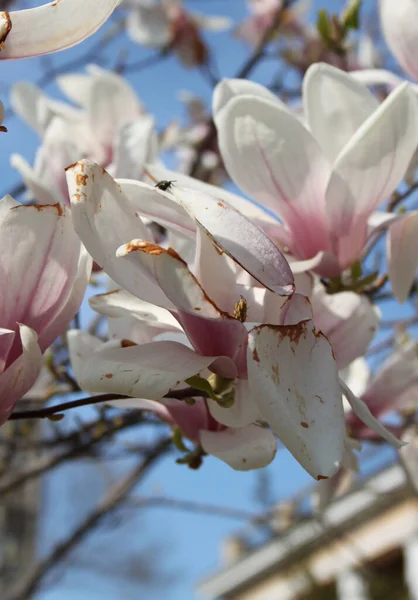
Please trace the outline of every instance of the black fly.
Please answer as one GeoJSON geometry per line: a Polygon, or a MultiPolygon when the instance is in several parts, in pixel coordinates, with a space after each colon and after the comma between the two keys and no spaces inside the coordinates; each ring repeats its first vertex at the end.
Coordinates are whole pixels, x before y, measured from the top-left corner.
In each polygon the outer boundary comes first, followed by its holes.
{"type": "Polygon", "coordinates": [[[170,189],[175,181],[163,180],[162,180],[157,183],[153,186],[163,191],[166,191],[170,189]]]}

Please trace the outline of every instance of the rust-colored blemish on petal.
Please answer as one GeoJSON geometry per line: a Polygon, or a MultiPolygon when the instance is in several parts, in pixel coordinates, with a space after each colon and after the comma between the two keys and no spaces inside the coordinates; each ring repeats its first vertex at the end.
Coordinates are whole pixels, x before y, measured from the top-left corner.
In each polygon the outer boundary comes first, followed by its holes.
{"type": "Polygon", "coordinates": [[[3,49],[4,45],[9,34],[12,28],[12,23],[9,12],[1,12],[0,15],[0,50],[3,49]]]}
{"type": "Polygon", "coordinates": [[[217,253],[220,255],[223,255],[224,253],[224,252],[217,244],[213,242],[213,244],[217,253]]]}
{"type": "Polygon", "coordinates": [[[326,480],[329,478],[326,476],[318,475],[317,478],[318,481],[322,480],[326,480]]]}
{"type": "Polygon", "coordinates": [[[302,427],[307,429],[308,427],[309,429],[309,424],[303,421],[300,424],[302,427]]]}
{"type": "Polygon", "coordinates": [[[135,346],[137,345],[136,343],[128,339],[122,339],[120,342],[121,347],[124,348],[135,346]]]}
{"type": "Polygon", "coordinates": [[[260,359],[256,348],[254,348],[252,355],[253,356],[253,360],[258,363],[260,363],[260,359]]]}
{"type": "Polygon", "coordinates": [[[71,169],[76,167],[76,166],[80,163],[76,162],[74,163],[73,163],[67,166],[64,170],[67,171],[71,169]]]}
{"type": "Polygon", "coordinates": [[[225,204],[220,201],[219,202],[218,200],[217,205],[223,208],[225,208],[225,204]]]}
{"type": "Polygon", "coordinates": [[[55,1],[51,3],[51,7],[56,7],[61,0],[53,0],[55,1]]]}
{"type": "Polygon", "coordinates": [[[76,175],[76,185],[81,186],[85,186],[88,178],[88,175],[83,175],[79,173],[77,174],[76,175]]]}
{"type": "Polygon", "coordinates": [[[108,379],[112,379],[113,378],[113,374],[109,373],[105,374],[104,373],[104,377],[108,379]]]}
{"type": "Polygon", "coordinates": [[[324,401],[321,396],[317,395],[313,396],[317,398],[318,398],[321,403],[324,404],[324,401]]]}

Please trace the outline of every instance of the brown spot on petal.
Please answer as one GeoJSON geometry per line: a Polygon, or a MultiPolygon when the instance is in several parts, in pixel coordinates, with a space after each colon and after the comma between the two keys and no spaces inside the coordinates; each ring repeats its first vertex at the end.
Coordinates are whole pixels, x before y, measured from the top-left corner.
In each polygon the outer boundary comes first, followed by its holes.
{"type": "Polygon", "coordinates": [[[76,167],[76,166],[80,163],[76,162],[74,163],[73,163],[66,167],[65,168],[64,170],[66,171],[76,167]]]}
{"type": "Polygon", "coordinates": [[[103,376],[108,379],[109,379],[113,378],[113,374],[109,373],[108,373],[103,376]]]}
{"type": "Polygon", "coordinates": [[[313,396],[317,398],[318,398],[321,403],[324,404],[324,400],[318,395],[313,396]]]}
{"type": "Polygon", "coordinates": [[[326,476],[318,475],[317,478],[318,481],[322,480],[326,480],[329,478],[326,476]]]}
{"type": "Polygon", "coordinates": [[[255,347],[252,354],[253,356],[253,360],[258,363],[260,363],[260,359],[256,348],[255,347]]]}
{"type": "Polygon", "coordinates": [[[135,346],[137,345],[136,343],[130,340],[126,339],[122,339],[120,343],[121,347],[124,348],[135,346]]]}
{"type": "Polygon", "coordinates": [[[81,186],[85,186],[88,178],[88,175],[76,174],[76,185],[81,186]]]}
{"type": "Polygon", "coordinates": [[[10,16],[8,12],[1,12],[0,15],[0,50],[3,49],[6,40],[12,28],[12,22],[10,16]]]}
{"type": "Polygon", "coordinates": [[[300,424],[302,427],[307,429],[308,427],[309,429],[309,424],[303,421],[300,424]]]}
{"type": "Polygon", "coordinates": [[[225,208],[225,205],[221,202],[219,201],[218,200],[217,205],[223,208],[225,208]]]}
{"type": "Polygon", "coordinates": [[[223,255],[224,253],[224,251],[220,248],[219,247],[216,243],[213,242],[213,244],[215,248],[215,249],[219,255],[223,255]]]}

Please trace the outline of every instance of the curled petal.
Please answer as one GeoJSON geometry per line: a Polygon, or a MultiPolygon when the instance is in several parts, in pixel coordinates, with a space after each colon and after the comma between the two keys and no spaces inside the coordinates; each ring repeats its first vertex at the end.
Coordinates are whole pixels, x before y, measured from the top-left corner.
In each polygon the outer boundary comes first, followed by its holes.
{"type": "Polygon", "coordinates": [[[91,0],[87,3],[83,0],[57,0],[39,7],[11,12],[9,16],[11,23],[11,30],[7,36],[0,54],[0,59],[15,59],[45,54],[69,48],[79,43],[97,31],[102,24],[106,21],[121,0],[91,0]]]}
{"type": "Polygon", "coordinates": [[[221,432],[205,431],[201,431],[200,435],[200,439],[203,449],[208,453],[216,457],[225,462],[235,470],[244,471],[261,468],[267,466],[274,459],[277,447],[275,436],[269,430],[253,425],[249,425],[246,427],[231,429],[227,429],[221,432]]]}
{"type": "Polygon", "coordinates": [[[0,375],[0,424],[3,424],[11,414],[16,403],[34,384],[42,368],[42,354],[37,341],[36,333],[30,328],[23,325],[19,325],[19,331],[22,350],[22,354],[4,371],[0,375]]]}

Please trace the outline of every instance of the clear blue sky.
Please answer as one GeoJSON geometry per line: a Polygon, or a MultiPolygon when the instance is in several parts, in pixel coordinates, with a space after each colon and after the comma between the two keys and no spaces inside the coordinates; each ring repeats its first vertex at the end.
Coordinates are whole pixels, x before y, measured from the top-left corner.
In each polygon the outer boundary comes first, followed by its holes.
{"type": "MultiPolygon", "coordinates": [[[[37,600],[94,600],[137,599],[141,597],[172,600],[191,600],[197,597],[194,590],[195,583],[219,564],[218,556],[222,538],[242,525],[238,522],[214,517],[194,515],[159,508],[125,515],[120,529],[111,519],[109,526],[93,536],[65,567],[47,580],[46,585],[36,596],[37,600]],[[169,571],[177,573],[179,579],[170,588],[144,591],[107,577],[104,572],[80,568],[87,555],[93,558],[101,554],[111,567],[122,548],[133,551],[162,540],[166,545],[161,560],[169,571]]],[[[255,473],[237,473],[215,459],[209,458],[197,473],[175,464],[172,456],[164,460],[147,478],[139,491],[144,494],[155,493],[256,511],[254,491],[257,478],[255,473]]],[[[97,465],[66,467],[46,479],[44,489],[40,552],[44,553],[69,530],[97,499],[112,477],[119,475],[130,465],[126,461],[103,467],[97,465]]],[[[206,98],[210,104],[211,90],[207,82],[194,71],[188,71],[179,66],[176,60],[170,58],[153,68],[127,77],[149,109],[154,113],[160,126],[168,123],[173,117],[182,115],[183,106],[175,99],[178,89],[186,89],[206,98]]],[[[19,178],[9,165],[9,154],[16,151],[32,161],[38,142],[37,136],[15,118],[6,121],[10,133],[1,137],[3,150],[0,155],[1,191],[6,192],[19,182],[19,178]]],[[[45,59],[2,63],[2,78],[1,97],[6,101],[8,86],[18,80],[36,81],[41,74],[41,66],[53,62],[58,65],[85,51],[91,40],[76,49],[45,59]]],[[[268,470],[271,475],[275,498],[287,498],[311,480],[286,450],[281,450],[268,470]]],[[[246,57],[246,49],[240,44],[218,34],[209,39],[215,43],[220,71],[223,77],[233,76],[246,57]]],[[[185,3],[196,9],[215,14],[226,14],[239,22],[245,14],[246,8],[244,0],[191,0],[185,3]]],[[[138,59],[150,53],[124,40],[123,44],[129,51],[130,60],[138,59]]],[[[317,0],[313,6],[338,10],[342,2],[335,0],[317,0]]],[[[269,74],[267,65],[254,71],[254,79],[260,81],[269,74]]],[[[139,430],[138,435],[149,439],[150,433],[139,430]]],[[[114,45],[112,51],[117,52],[121,45],[114,45]]],[[[47,90],[56,93],[53,85],[47,90]]],[[[39,1],[28,3],[34,5],[43,3],[39,1]]]]}

